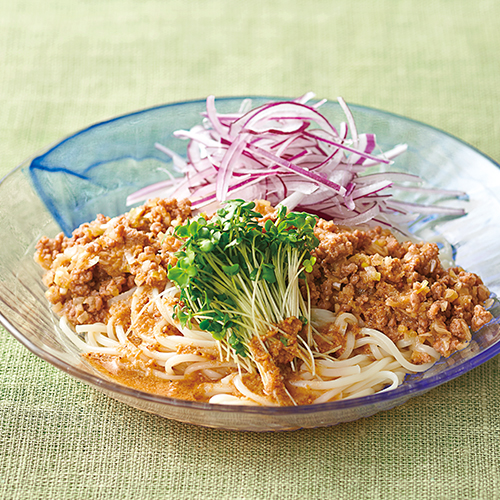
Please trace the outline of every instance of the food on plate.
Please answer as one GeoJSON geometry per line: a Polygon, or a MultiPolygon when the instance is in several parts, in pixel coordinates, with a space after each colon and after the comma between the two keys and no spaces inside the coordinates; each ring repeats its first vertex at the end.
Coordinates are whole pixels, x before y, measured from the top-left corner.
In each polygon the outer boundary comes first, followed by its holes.
{"type": "Polygon", "coordinates": [[[490,294],[478,276],[455,267],[446,270],[441,266],[437,244],[400,241],[386,228],[350,229],[303,213],[289,212],[282,206],[275,208],[267,201],[250,203],[239,200],[228,202],[213,215],[192,214],[189,200],[154,199],[113,220],[103,216],[78,228],[71,237],[42,238],[37,246],[36,259],[45,270],[44,282],[55,312],[60,315],[63,330],[95,367],[124,384],[172,397],[224,404],[286,405],[319,403],[348,397],[357,397],[399,386],[407,373],[425,370],[440,358],[466,346],[473,332],[492,319],[483,306],[490,294]]]}
{"type": "Polygon", "coordinates": [[[170,178],[129,195],[128,204],[148,201],[113,219],[102,215],[76,229],[71,236],[44,237],[38,243],[35,259],[45,271],[46,295],[60,319],[61,329],[96,369],[125,385],[170,397],[221,404],[302,405],[363,396],[397,388],[408,374],[425,371],[441,358],[465,347],[475,332],[491,320],[489,291],[478,276],[452,264],[452,257],[434,243],[417,241],[411,234],[410,223],[430,215],[460,216],[463,208],[410,202],[395,195],[410,192],[448,198],[460,197],[465,193],[422,187],[420,178],[404,172],[387,170],[407,146],[397,145],[385,152],[379,148],[373,134],[358,132],[352,115],[342,98],[338,102],[347,119],[336,129],[318,111],[323,101],[310,104],[311,93],[294,101],[274,102],[253,109],[246,99],[237,113],[217,114],[213,97],[208,97],[202,124],[174,135],[188,140],[187,159],[158,143],[178,171],[170,178]]]}

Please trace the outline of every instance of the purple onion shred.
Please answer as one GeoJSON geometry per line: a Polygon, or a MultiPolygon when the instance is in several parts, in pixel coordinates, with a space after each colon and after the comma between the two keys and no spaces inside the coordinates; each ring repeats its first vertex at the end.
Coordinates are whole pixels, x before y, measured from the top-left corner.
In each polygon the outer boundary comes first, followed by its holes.
{"type": "Polygon", "coordinates": [[[368,167],[392,164],[392,159],[406,151],[407,145],[399,144],[389,151],[382,152],[372,133],[358,133],[353,115],[342,98],[337,99],[346,116],[346,122],[341,123],[337,130],[318,110],[325,100],[308,105],[314,94],[310,92],[293,101],[271,102],[250,110],[248,99],[244,101],[238,113],[218,114],[213,96],[208,96],[202,124],[188,130],[175,131],[174,136],[188,140],[187,160],[158,143],[157,148],[172,158],[175,168],[183,173],[184,177],[169,179],[146,187],[130,195],[127,200],[128,206],[152,197],[191,198],[193,207],[201,209],[218,202],[237,197],[249,200],[264,199],[275,205],[281,203],[291,210],[300,210],[321,215],[343,225],[380,224],[398,229],[424,214],[464,215],[463,209],[398,201],[392,197],[392,191],[398,189],[425,194],[431,192],[452,196],[461,196],[465,193],[420,187],[421,179],[413,174],[397,172],[381,172],[362,175],[368,167]]]}

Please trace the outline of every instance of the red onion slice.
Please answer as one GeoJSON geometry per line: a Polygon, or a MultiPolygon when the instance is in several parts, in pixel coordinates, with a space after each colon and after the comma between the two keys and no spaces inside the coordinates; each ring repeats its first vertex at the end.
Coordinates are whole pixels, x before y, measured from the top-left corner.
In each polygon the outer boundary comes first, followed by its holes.
{"type": "Polygon", "coordinates": [[[422,180],[414,174],[390,171],[363,175],[367,168],[383,164],[390,165],[392,160],[406,151],[407,145],[400,144],[383,153],[377,145],[375,135],[369,132],[358,132],[353,114],[343,99],[339,98],[339,104],[347,119],[339,124],[338,130],[318,111],[325,100],[310,104],[314,94],[309,92],[293,101],[270,102],[251,110],[250,99],[243,100],[238,112],[222,114],[217,112],[213,95],[208,97],[202,125],[174,132],[174,136],[188,140],[186,160],[173,151],[161,145],[155,146],[171,158],[175,168],[185,176],[178,179],[174,178],[149,186],[129,196],[126,203],[133,204],[152,196],[165,196],[190,197],[194,207],[210,207],[236,193],[244,199],[268,199],[272,204],[284,203],[289,209],[299,209],[327,217],[342,225],[379,224],[395,227],[405,233],[401,225],[410,223],[420,214],[462,215],[464,211],[458,208],[404,202],[393,198],[392,193],[398,191],[409,191],[443,197],[464,197],[462,192],[422,187],[422,180]]]}

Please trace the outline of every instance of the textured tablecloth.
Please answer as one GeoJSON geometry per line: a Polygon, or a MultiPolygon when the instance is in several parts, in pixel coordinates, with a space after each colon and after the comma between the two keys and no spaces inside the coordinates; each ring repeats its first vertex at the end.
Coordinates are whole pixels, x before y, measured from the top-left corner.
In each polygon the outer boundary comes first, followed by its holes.
{"type": "MultiPolygon", "coordinates": [[[[401,1],[272,0],[118,1],[0,0],[0,177],[39,148],[90,123],[139,108],[167,102],[205,97],[249,94],[297,96],[311,89],[320,97],[335,98],[341,94],[347,101],[387,110],[432,124],[465,140],[495,159],[500,161],[500,2],[495,0],[401,1]]],[[[0,328],[0,497],[7,499],[327,499],[500,499],[500,359],[492,360],[468,374],[398,408],[364,420],[329,428],[282,433],[255,434],[209,430],[158,418],[113,401],[39,360],[0,328]]]]}

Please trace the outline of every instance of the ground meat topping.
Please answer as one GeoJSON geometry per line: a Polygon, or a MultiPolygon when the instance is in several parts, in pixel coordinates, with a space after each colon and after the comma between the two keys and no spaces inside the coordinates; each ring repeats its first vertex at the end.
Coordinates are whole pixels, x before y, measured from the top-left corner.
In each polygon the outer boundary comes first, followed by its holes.
{"type": "Polygon", "coordinates": [[[112,219],[100,215],[92,222],[81,225],[68,239],[62,232],[52,239],[44,237],[37,243],[35,259],[46,271],[44,282],[48,289],[46,295],[57,313],[65,316],[73,324],[83,324],[91,322],[106,322],[109,315],[108,300],[137,286],[164,287],[167,279],[166,269],[171,257],[170,252],[179,248],[180,243],[169,234],[172,227],[181,224],[191,215],[190,202],[186,200],[178,201],[174,200],[154,199],[124,215],[112,219]]]}
{"type": "MultiPolygon", "coordinates": [[[[395,342],[403,338],[403,331],[409,331],[426,339],[428,344],[445,356],[462,347],[470,340],[470,326],[475,332],[491,320],[492,315],[484,309],[484,302],[489,296],[489,292],[479,277],[458,267],[445,270],[440,263],[438,246],[433,243],[398,242],[390,232],[379,227],[364,231],[341,228],[332,223],[319,220],[315,231],[320,243],[314,254],[317,260],[311,277],[308,281],[313,307],[328,309],[336,313],[349,312],[355,315],[365,326],[380,330],[395,342]]],[[[422,353],[415,356],[414,362],[426,362],[427,356],[422,353]]]]}

